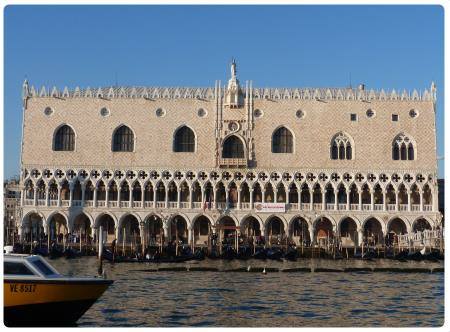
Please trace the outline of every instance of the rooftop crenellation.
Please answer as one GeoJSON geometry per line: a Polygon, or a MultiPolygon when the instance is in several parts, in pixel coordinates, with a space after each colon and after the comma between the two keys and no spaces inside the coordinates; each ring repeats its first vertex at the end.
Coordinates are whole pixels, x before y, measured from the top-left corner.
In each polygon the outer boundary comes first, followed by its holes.
{"type": "MultiPolygon", "coordinates": [[[[54,86],[51,88],[43,86],[37,89],[33,86],[29,86],[26,80],[23,86],[23,98],[100,98],[104,99],[127,98],[166,99],[197,99],[214,100],[219,94],[222,98],[225,95],[226,87],[221,87],[220,81],[216,81],[215,87],[152,87],[116,86],[93,88],[88,87],[84,88],[76,87],[72,89],[65,87],[61,90],[54,86]]],[[[436,88],[434,83],[432,83],[430,89],[419,91],[415,89],[412,91],[394,89],[390,91],[382,89],[381,90],[367,89],[362,86],[354,88],[253,88],[239,87],[239,92],[246,95],[247,91],[256,99],[281,100],[285,99],[312,100],[328,100],[357,101],[364,100],[369,101],[373,100],[384,101],[396,100],[401,101],[436,101],[436,88]]]]}

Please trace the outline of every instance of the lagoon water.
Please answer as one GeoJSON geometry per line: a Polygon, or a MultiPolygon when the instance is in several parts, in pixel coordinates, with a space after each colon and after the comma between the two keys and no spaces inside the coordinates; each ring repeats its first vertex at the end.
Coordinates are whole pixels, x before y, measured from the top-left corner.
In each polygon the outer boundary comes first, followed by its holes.
{"type": "MultiPolygon", "coordinates": [[[[340,268],[347,267],[443,267],[443,263],[417,262],[400,262],[388,260],[378,260],[371,262],[352,260],[333,261],[322,259],[305,259],[294,262],[286,262],[251,260],[247,261],[208,260],[175,264],[127,263],[114,264],[104,263],[107,277],[116,281],[78,322],[78,326],[136,326],[159,327],[199,326],[220,327],[329,327],[357,327],[436,327],[444,324],[444,273],[348,272],[271,272],[264,274],[259,272],[149,271],[158,267],[192,266],[213,267],[223,270],[245,267],[275,267],[279,268],[312,267],[340,268]]],[[[52,260],[51,264],[64,274],[90,276],[96,275],[98,264],[94,257],[86,257],[78,259],[68,260],[63,258],[52,260]]]]}

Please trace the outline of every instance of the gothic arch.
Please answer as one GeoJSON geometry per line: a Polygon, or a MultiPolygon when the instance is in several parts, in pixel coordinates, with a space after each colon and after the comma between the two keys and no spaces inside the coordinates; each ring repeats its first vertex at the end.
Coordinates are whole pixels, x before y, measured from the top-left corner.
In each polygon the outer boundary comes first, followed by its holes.
{"type": "Polygon", "coordinates": [[[75,131],[72,126],[66,123],[62,123],[54,130],[52,142],[52,151],[76,151],[76,146],[77,136],[75,131]],[[59,138],[63,141],[57,143],[58,136],[63,136],[59,138]]]}
{"type": "Polygon", "coordinates": [[[118,226],[118,221],[116,217],[113,213],[107,212],[102,212],[95,218],[94,227],[94,228],[98,228],[99,226],[100,219],[104,216],[107,215],[112,218],[113,222],[114,220],[115,228],[117,229],[119,225],[118,226]]]}
{"type": "Polygon", "coordinates": [[[342,131],[341,131],[332,136],[330,143],[330,158],[334,160],[351,160],[355,159],[355,146],[353,138],[348,134],[342,131]]]}
{"type": "Polygon", "coordinates": [[[127,125],[123,124],[119,124],[114,130],[112,135],[111,144],[111,152],[135,152],[136,138],[135,131],[127,125]]]}
{"type": "Polygon", "coordinates": [[[271,153],[295,153],[295,137],[292,130],[285,125],[280,125],[272,132],[271,139],[271,153]]]}
{"type": "Polygon", "coordinates": [[[179,126],[174,130],[172,142],[173,142],[172,151],[175,152],[197,152],[197,135],[193,129],[194,128],[184,124],[179,126]]]}
{"type": "Polygon", "coordinates": [[[244,139],[239,135],[234,133],[225,137],[222,142],[221,147],[221,158],[246,158],[247,152],[247,147],[244,139]]]}

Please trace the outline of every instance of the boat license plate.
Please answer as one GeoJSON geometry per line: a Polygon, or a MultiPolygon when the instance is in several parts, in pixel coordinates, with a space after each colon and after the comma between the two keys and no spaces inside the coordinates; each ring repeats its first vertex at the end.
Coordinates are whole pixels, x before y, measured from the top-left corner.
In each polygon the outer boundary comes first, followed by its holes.
{"type": "Polygon", "coordinates": [[[22,293],[35,292],[36,290],[36,284],[10,284],[10,291],[13,293],[22,293]]]}

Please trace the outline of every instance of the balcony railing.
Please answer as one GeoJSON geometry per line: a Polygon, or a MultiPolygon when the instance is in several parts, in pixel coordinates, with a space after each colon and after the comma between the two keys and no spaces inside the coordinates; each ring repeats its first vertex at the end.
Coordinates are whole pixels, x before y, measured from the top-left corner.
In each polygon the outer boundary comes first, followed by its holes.
{"type": "Polygon", "coordinates": [[[189,208],[189,202],[180,202],[180,208],[185,209],[189,208]]]}
{"type": "Polygon", "coordinates": [[[247,165],[247,160],[244,158],[220,158],[220,166],[235,167],[241,167],[239,166],[246,167],[247,165]]]}
{"type": "Polygon", "coordinates": [[[423,208],[423,210],[427,212],[432,211],[432,205],[424,205],[423,208]]]}
{"type": "MultiPolygon", "coordinates": [[[[336,203],[325,203],[325,210],[335,211],[333,210],[345,211],[348,205],[351,211],[360,211],[360,206],[363,211],[376,211],[381,212],[386,210],[390,212],[397,211],[405,212],[409,210],[409,204],[366,204],[358,204],[336,203]]],[[[153,201],[144,201],[142,207],[142,201],[133,201],[131,207],[138,209],[144,208],[166,208],[166,201],[157,201],[155,207],[153,201]]],[[[311,203],[288,203],[286,206],[286,211],[309,211],[311,207],[311,203]]],[[[167,208],[172,209],[191,209],[191,202],[177,202],[171,201],[167,203],[167,208]]],[[[34,206],[34,204],[41,207],[47,205],[46,199],[24,199],[24,206],[34,206]]],[[[108,207],[115,208],[119,207],[124,208],[130,208],[130,203],[128,200],[122,201],[113,200],[108,202],[108,207]]],[[[94,207],[94,200],[89,200],[84,201],[79,200],[72,200],[72,207],[94,207]]],[[[234,203],[216,202],[216,209],[238,209],[238,203],[234,203]]],[[[313,203],[312,206],[314,211],[322,211],[324,207],[324,203],[313,203]]],[[[250,210],[252,208],[249,202],[240,202],[240,210],[250,210]]],[[[205,203],[201,202],[192,202],[192,209],[203,209],[205,203]]],[[[421,211],[421,204],[410,204],[412,213],[421,211]]],[[[433,204],[423,204],[423,212],[429,212],[433,211],[433,204]]],[[[48,201],[48,207],[53,207],[58,206],[58,200],[50,199],[48,201]]],[[[106,207],[106,200],[98,200],[96,206],[100,208],[106,207]]],[[[61,200],[61,207],[69,207],[70,200],[61,200]]],[[[211,209],[214,209],[214,203],[211,203],[211,209]]]]}
{"type": "Polygon", "coordinates": [[[383,204],[374,204],[374,210],[377,211],[382,211],[384,206],[383,204]]]}

